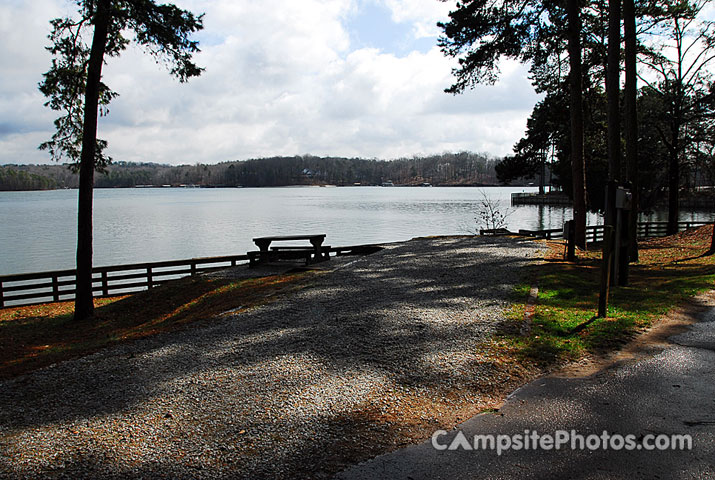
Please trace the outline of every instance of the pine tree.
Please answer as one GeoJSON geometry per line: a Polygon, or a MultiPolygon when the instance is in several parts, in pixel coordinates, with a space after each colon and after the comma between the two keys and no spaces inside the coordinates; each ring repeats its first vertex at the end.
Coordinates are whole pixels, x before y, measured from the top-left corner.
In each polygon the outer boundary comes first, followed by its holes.
{"type": "Polygon", "coordinates": [[[112,161],[104,152],[108,142],[97,139],[97,122],[99,114],[106,114],[110,101],[117,96],[102,80],[102,69],[107,57],[119,56],[131,41],[123,36],[127,32],[134,32],[133,41],[142,47],[151,55],[170,66],[170,72],[182,82],[200,74],[203,70],[192,62],[192,54],[198,51],[198,43],[189,38],[190,34],[202,29],[202,16],[196,16],[173,5],[158,5],[152,0],[77,0],[80,18],[60,18],[52,20],[51,45],[47,48],[53,55],[52,66],[38,87],[49,99],[45,105],[64,114],[55,121],[56,131],[51,140],[40,145],[41,149],[48,150],[54,160],[69,160],[74,169],[79,171],[78,227],[75,320],[88,318],[94,315],[92,280],[92,220],[94,171],[103,169],[112,161]],[[86,40],[91,35],[91,45],[87,45],[86,40]]]}

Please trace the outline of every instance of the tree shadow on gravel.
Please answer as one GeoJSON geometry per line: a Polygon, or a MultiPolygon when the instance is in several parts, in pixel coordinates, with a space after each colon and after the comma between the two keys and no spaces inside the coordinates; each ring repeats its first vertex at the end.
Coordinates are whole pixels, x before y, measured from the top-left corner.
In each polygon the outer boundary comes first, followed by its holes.
{"type": "MultiPolygon", "coordinates": [[[[540,448],[532,441],[532,448],[508,449],[498,454],[496,450],[485,448],[471,450],[437,451],[426,443],[393,457],[387,455],[338,478],[521,478],[711,478],[715,467],[715,428],[708,418],[715,392],[713,384],[702,379],[712,378],[715,366],[712,350],[677,347],[653,351],[636,362],[630,361],[592,376],[542,378],[522,388],[495,414],[481,415],[460,426],[460,430],[470,442],[475,434],[488,434],[514,438],[528,432],[554,436],[560,431],[572,436],[559,448],[540,448]],[[634,446],[646,441],[647,435],[692,435],[692,448],[678,448],[679,440],[672,439],[671,448],[651,448],[656,444],[651,439],[650,448],[624,448],[619,438],[602,443],[603,432],[624,437],[630,435],[634,446]],[[598,447],[590,449],[582,445],[595,445],[594,437],[599,437],[598,447]]],[[[702,321],[703,306],[695,301],[682,321],[702,321]]],[[[451,431],[440,439],[441,444],[448,445],[458,432],[451,431]]],[[[664,438],[657,442],[662,446],[664,438]]],[[[708,309],[713,309],[711,300],[708,309]]]]}
{"type": "MultiPolygon", "coordinates": [[[[101,421],[108,416],[124,415],[140,405],[159,415],[175,401],[224,425],[232,414],[249,419],[252,408],[260,409],[270,393],[252,383],[257,375],[275,379],[276,398],[269,400],[285,406],[312,396],[304,390],[321,383],[314,378],[301,379],[302,370],[316,368],[331,381],[355,378],[335,390],[338,403],[345,391],[362,401],[346,398],[350,406],[339,413],[320,416],[285,413],[296,420],[305,417],[308,429],[324,429],[328,451],[320,458],[338,458],[329,469],[333,473],[345,450],[335,443],[334,434],[359,435],[362,427],[383,429],[385,441],[364,450],[368,455],[386,448],[397,448],[396,439],[405,438],[396,423],[405,419],[374,416],[372,398],[385,399],[379,385],[386,381],[390,388],[441,391],[463,390],[466,398],[485,386],[477,377],[498,374],[503,366],[486,358],[480,360],[474,349],[503,323],[501,311],[515,284],[522,280],[522,268],[536,255],[539,245],[523,238],[483,238],[419,239],[368,256],[316,278],[310,286],[270,304],[202,326],[140,340],[0,383],[0,424],[6,432],[57,426],[71,422],[101,421]],[[350,392],[364,378],[375,383],[366,394],[350,392]],[[282,370],[284,362],[297,362],[295,369],[282,370]],[[247,405],[235,403],[254,396],[254,403],[247,405]]],[[[302,450],[315,448],[316,441],[308,437],[294,447],[292,458],[302,450]]],[[[421,433],[440,424],[429,419],[417,422],[421,433]]],[[[237,432],[220,442],[242,441],[237,432]]],[[[9,439],[0,436],[0,446],[6,449],[9,439]]],[[[514,386],[516,378],[503,384],[514,386]]],[[[354,460],[348,452],[345,462],[354,460]]],[[[229,464],[220,469],[235,470],[229,464]]]]}

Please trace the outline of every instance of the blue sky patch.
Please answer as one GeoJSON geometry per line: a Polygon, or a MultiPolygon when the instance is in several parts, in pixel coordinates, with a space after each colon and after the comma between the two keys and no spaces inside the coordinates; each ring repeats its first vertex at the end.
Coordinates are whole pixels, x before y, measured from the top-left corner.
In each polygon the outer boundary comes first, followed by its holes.
{"type": "Polygon", "coordinates": [[[391,11],[382,3],[372,0],[365,0],[360,3],[357,14],[349,18],[346,26],[351,38],[352,49],[369,48],[376,48],[385,53],[389,53],[399,56],[404,56],[416,50],[423,53],[429,51],[436,43],[436,38],[426,38],[416,39],[413,32],[413,26],[408,23],[397,23],[392,20],[391,11]]]}

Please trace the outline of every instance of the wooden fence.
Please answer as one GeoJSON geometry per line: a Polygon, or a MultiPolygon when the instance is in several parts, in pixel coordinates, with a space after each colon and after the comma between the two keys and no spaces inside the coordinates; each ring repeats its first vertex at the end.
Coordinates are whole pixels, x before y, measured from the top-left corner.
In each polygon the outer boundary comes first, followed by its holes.
{"type": "MultiPolygon", "coordinates": [[[[180,260],[99,267],[93,268],[93,291],[95,296],[102,297],[121,295],[152,288],[168,281],[190,275],[194,275],[223,269],[248,262],[248,255],[233,255],[229,256],[208,257],[180,260]]],[[[75,299],[76,269],[0,276],[0,307],[29,305],[48,302],[69,301],[75,299]]],[[[369,254],[381,249],[378,245],[357,245],[353,246],[330,247],[329,252],[339,256],[369,254]]]]}
{"type": "MultiPolygon", "coordinates": [[[[93,269],[93,291],[95,295],[103,297],[130,293],[154,287],[172,279],[223,269],[248,260],[248,255],[234,255],[230,256],[208,257],[180,260],[98,267],[93,269]]],[[[75,296],[76,269],[0,276],[0,308],[7,306],[29,305],[44,302],[73,300],[75,296]]]]}
{"type": "Polygon", "coordinates": [[[511,206],[526,205],[572,205],[572,200],[566,195],[560,192],[552,192],[544,194],[532,193],[521,193],[517,192],[511,194],[511,206]]]}
{"type": "MultiPolygon", "coordinates": [[[[638,238],[645,238],[667,236],[667,222],[639,222],[637,228],[637,234],[638,238]]],[[[524,235],[540,238],[553,239],[559,239],[563,238],[563,229],[529,230],[520,229],[518,233],[524,235]]],[[[603,239],[603,225],[586,226],[586,236],[587,242],[597,242],[603,239]]],[[[686,222],[678,222],[678,229],[681,231],[696,227],[699,227],[713,222],[702,222],[688,221],[686,222]]]]}

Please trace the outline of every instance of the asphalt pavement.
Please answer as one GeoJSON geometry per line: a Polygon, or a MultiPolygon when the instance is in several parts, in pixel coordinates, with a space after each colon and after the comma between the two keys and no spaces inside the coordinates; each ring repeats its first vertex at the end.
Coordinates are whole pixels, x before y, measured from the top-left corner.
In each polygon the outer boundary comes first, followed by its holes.
{"type": "Polygon", "coordinates": [[[692,308],[681,314],[689,325],[676,335],[663,337],[666,341],[646,343],[634,357],[618,359],[587,375],[575,376],[553,375],[541,378],[515,391],[498,411],[476,416],[449,432],[438,431],[424,443],[399,450],[358,465],[336,476],[342,480],[375,479],[582,479],[715,479],[715,294],[699,296],[692,308]]]}

